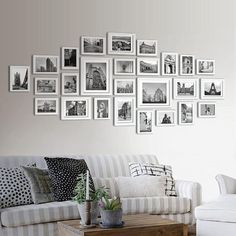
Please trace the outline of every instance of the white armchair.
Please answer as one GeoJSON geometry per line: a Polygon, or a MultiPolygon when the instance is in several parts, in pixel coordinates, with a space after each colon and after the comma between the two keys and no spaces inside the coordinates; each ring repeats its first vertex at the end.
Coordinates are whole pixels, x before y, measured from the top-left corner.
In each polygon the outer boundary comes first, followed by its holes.
{"type": "Polygon", "coordinates": [[[233,178],[222,174],[218,174],[215,178],[218,184],[219,188],[220,194],[224,195],[227,194],[236,194],[236,179],[233,178]]]}

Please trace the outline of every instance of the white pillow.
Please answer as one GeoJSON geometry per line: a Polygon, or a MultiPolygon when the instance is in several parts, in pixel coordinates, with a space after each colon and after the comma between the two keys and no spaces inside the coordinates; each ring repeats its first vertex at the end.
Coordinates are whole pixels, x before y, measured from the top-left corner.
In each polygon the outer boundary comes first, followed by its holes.
{"type": "Polygon", "coordinates": [[[119,177],[116,179],[118,186],[121,199],[122,198],[143,197],[148,197],[165,196],[165,185],[166,177],[164,176],[140,176],[135,178],[131,177],[119,177]]]}

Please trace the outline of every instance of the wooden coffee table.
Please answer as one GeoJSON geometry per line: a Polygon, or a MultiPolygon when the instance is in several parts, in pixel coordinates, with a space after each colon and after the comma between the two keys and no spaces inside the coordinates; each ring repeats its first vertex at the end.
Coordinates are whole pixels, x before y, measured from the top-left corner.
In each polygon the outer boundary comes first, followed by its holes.
{"type": "Polygon", "coordinates": [[[131,215],[123,216],[123,221],[124,219],[125,224],[123,228],[119,228],[103,229],[98,226],[96,228],[86,229],[80,229],[80,220],[73,220],[58,222],[59,236],[159,236],[157,235],[164,236],[188,236],[188,226],[168,219],[164,219],[156,215],[139,214],[137,215],[131,215]]]}

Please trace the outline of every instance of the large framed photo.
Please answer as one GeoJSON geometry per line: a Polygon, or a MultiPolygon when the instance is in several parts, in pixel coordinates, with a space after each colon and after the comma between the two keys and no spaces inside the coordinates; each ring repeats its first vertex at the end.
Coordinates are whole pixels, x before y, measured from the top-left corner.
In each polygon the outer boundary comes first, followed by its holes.
{"type": "Polygon", "coordinates": [[[176,53],[164,53],[166,52],[162,53],[162,75],[178,76],[178,54],[176,53]]]}
{"type": "Polygon", "coordinates": [[[224,79],[201,79],[201,98],[204,99],[214,99],[212,100],[219,99],[223,99],[224,97],[224,79]]]}
{"type": "Polygon", "coordinates": [[[58,56],[46,55],[34,55],[33,58],[33,73],[36,74],[54,74],[58,74],[59,72],[59,58],[58,56]]]}
{"type": "Polygon", "coordinates": [[[140,56],[157,56],[157,40],[137,40],[137,55],[140,56]]]}
{"type": "Polygon", "coordinates": [[[153,107],[166,106],[170,106],[170,98],[171,84],[171,80],[167,78],[138,78],[138,107],[153,107]]]}
{"type": "Polygon", "coordinates": [[[194,124],[194,103],[192,102],[179,102],[179,120],[178,118],[179,122],[179,125],[190,125],[194,124]]]}
{"type": "Polygon", "coordinates": [[[135,34],[125,33],[108,33],[108,54],[112,54],[129,55],[135,55],[136,53],[136,43],[135,45],[136,40],[136,36],[135,34]]]}
{"type": "Polygon", "coordinates": [[[112,59],[110,58],[89,58],[85,57],[87,58],[81,58],[81,94],[84,95],[110,95],[112,92],[112,59]]]}
{"type": "Polygon", "coordinates": [[[118,59],[114,59],[114,75],[135,75],[136,71],[136,63],[135,59],[117,58],[118,59]]]}
{"type": "Polygon", "coordinates": [[[35,95],[57,95],[58,93],[58,78],[35,78],[35,95]]]}
{"type": "Polygon", "coordinates": [[[114,81],[114,95],[125,96],[134,96],[136,93],[136,79],[122,78],[115,78],[114,81]]]}
{"type": "Polygon", "coordinates": [[[9,77],[9,88],[11,92],[29,92],[30,90],[30,67],[28,66],[10,66],[9,69],[10,70],[9,77]]]}
{"type": "Polygon", "coordinates": [[[62,95],[79,95],[79,75],[76,73],[62,73],[61,82],[62,95]]]}
{"type": "Polygon", "coordinates": [[[198,105],[198,117],[201,118],[212,118],[216,117],[216,103],[214,102],[199,102],[198,105]]]}
{"type": "Polygon", "coordinates": [[[154,111],[152,110],[138,110],[137,113],[137,124],[136,129],[137,127],[137,133],[140,134],[151,134],[153,133],[154,123],[154,111]]]}
{"type": "Polygon", "coordinates": [[[84,120],[91,119],[91,98],[89,97],[62,97],[61,100],[61,119],[64,120],[84,120]]]}
{"type": "Polygon", "coordinates": [[[135,103],[136,101],[134,97],[117,97],[115,98],[114,99],[114,125],[117,126],[131,126],[135,125],[136,118],[135,115],[135,103]]]}
{"type": "Polygon", "coordinates": [[[215,73],[215,60],[210,60],[198,59],[196,62],[196,73],[199,75],[214,75],[215,73]]]}
{"type": "Polygon", "coordinates": [[[156,113],[156,126],[165,127],[172,126],[176,125],[177,121],[176,123],[176,111],[174,110],[157,110],[156,113]]]}
{"type": "Polygon", "coordinates": [[[35,98],[35,115],[58,115],[58,106],[59,102],[58,98],[35,98]]]}
{"type": "Polygon", "coordinates": [[[192,55],[180,55],[180,75],[185,76],[185,75],[187,76],[194,75],[195,73],[195,57],[192,55]]]}
{"type": "Polygon", "coordinates": [[[111,111],[110,112],[111,107],[110,103],[111,99],[109,98],[94,98],[94,119],[99,120],[105,120],[110,119],[110,115],[111,111]]]}
{"type": "Polygon", "coordinates": [[[137,75],[159,75],[160,73],[160,63],[158,58],[137,58],[137,75]]]}
{"type": "Polygon", "coordinates": [[[82,36],[81,39],[81,54],[84,55],[105,55],[106,51],[106,38],[100,37],[82,36]]]}
{"type": "Polygon", "coordinates": [[[79,69],[79,49],[75,47],[62,47],[61,50],[61,64],[62,70],[75,70],[79,69]]]}

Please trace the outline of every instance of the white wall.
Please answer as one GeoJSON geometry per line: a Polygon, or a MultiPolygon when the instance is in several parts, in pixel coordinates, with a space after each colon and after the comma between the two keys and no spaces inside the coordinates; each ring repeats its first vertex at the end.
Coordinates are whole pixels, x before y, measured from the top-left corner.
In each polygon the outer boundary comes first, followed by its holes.
{"type": "MultiPolygon", "coordinates": [[[[9,0],[0,2],[0,58],[0,155],[68,154],[89,153],[153,153],[157,155],[162,163],[171,164],[176,178],[187,179],[201,182],[203,189],[203,196],[205,201],[215,198],[219,192],[214,178],[217,173],[223,173],[235,176],[236,165],[235,146],[235,74],[235,30],[236,22],[234,18],[235,11],[234,0],[200,0],[196,1],[188,0],[150,0],[146,1],[136,0],[33,0],[9,0]],[[197,119],[195,125],[190,127],[156,128],[154,135],[147,136],[137,135],[134,127],[114,127],[112,121],[62,121],[57,117],[43,117],[33,115],[33,82],[29,94],[8,93],[8,65],[30,65],[32,54],[52,54],[59,55],[59,47],[64,46],[79,46],[79,39],[81,35],[105,36],[106,32],[134,32],[141,39],[157,39],[159,43],[159,51],[168,51],[186,54],[195,54],[197,58],[209,58],[216,59],[216,77],[225,77],[226,85],[226,99],[217,103],[217,119],[197,119]]],[[[176,108],[175,101],[172,106],[176,108]]]]}

